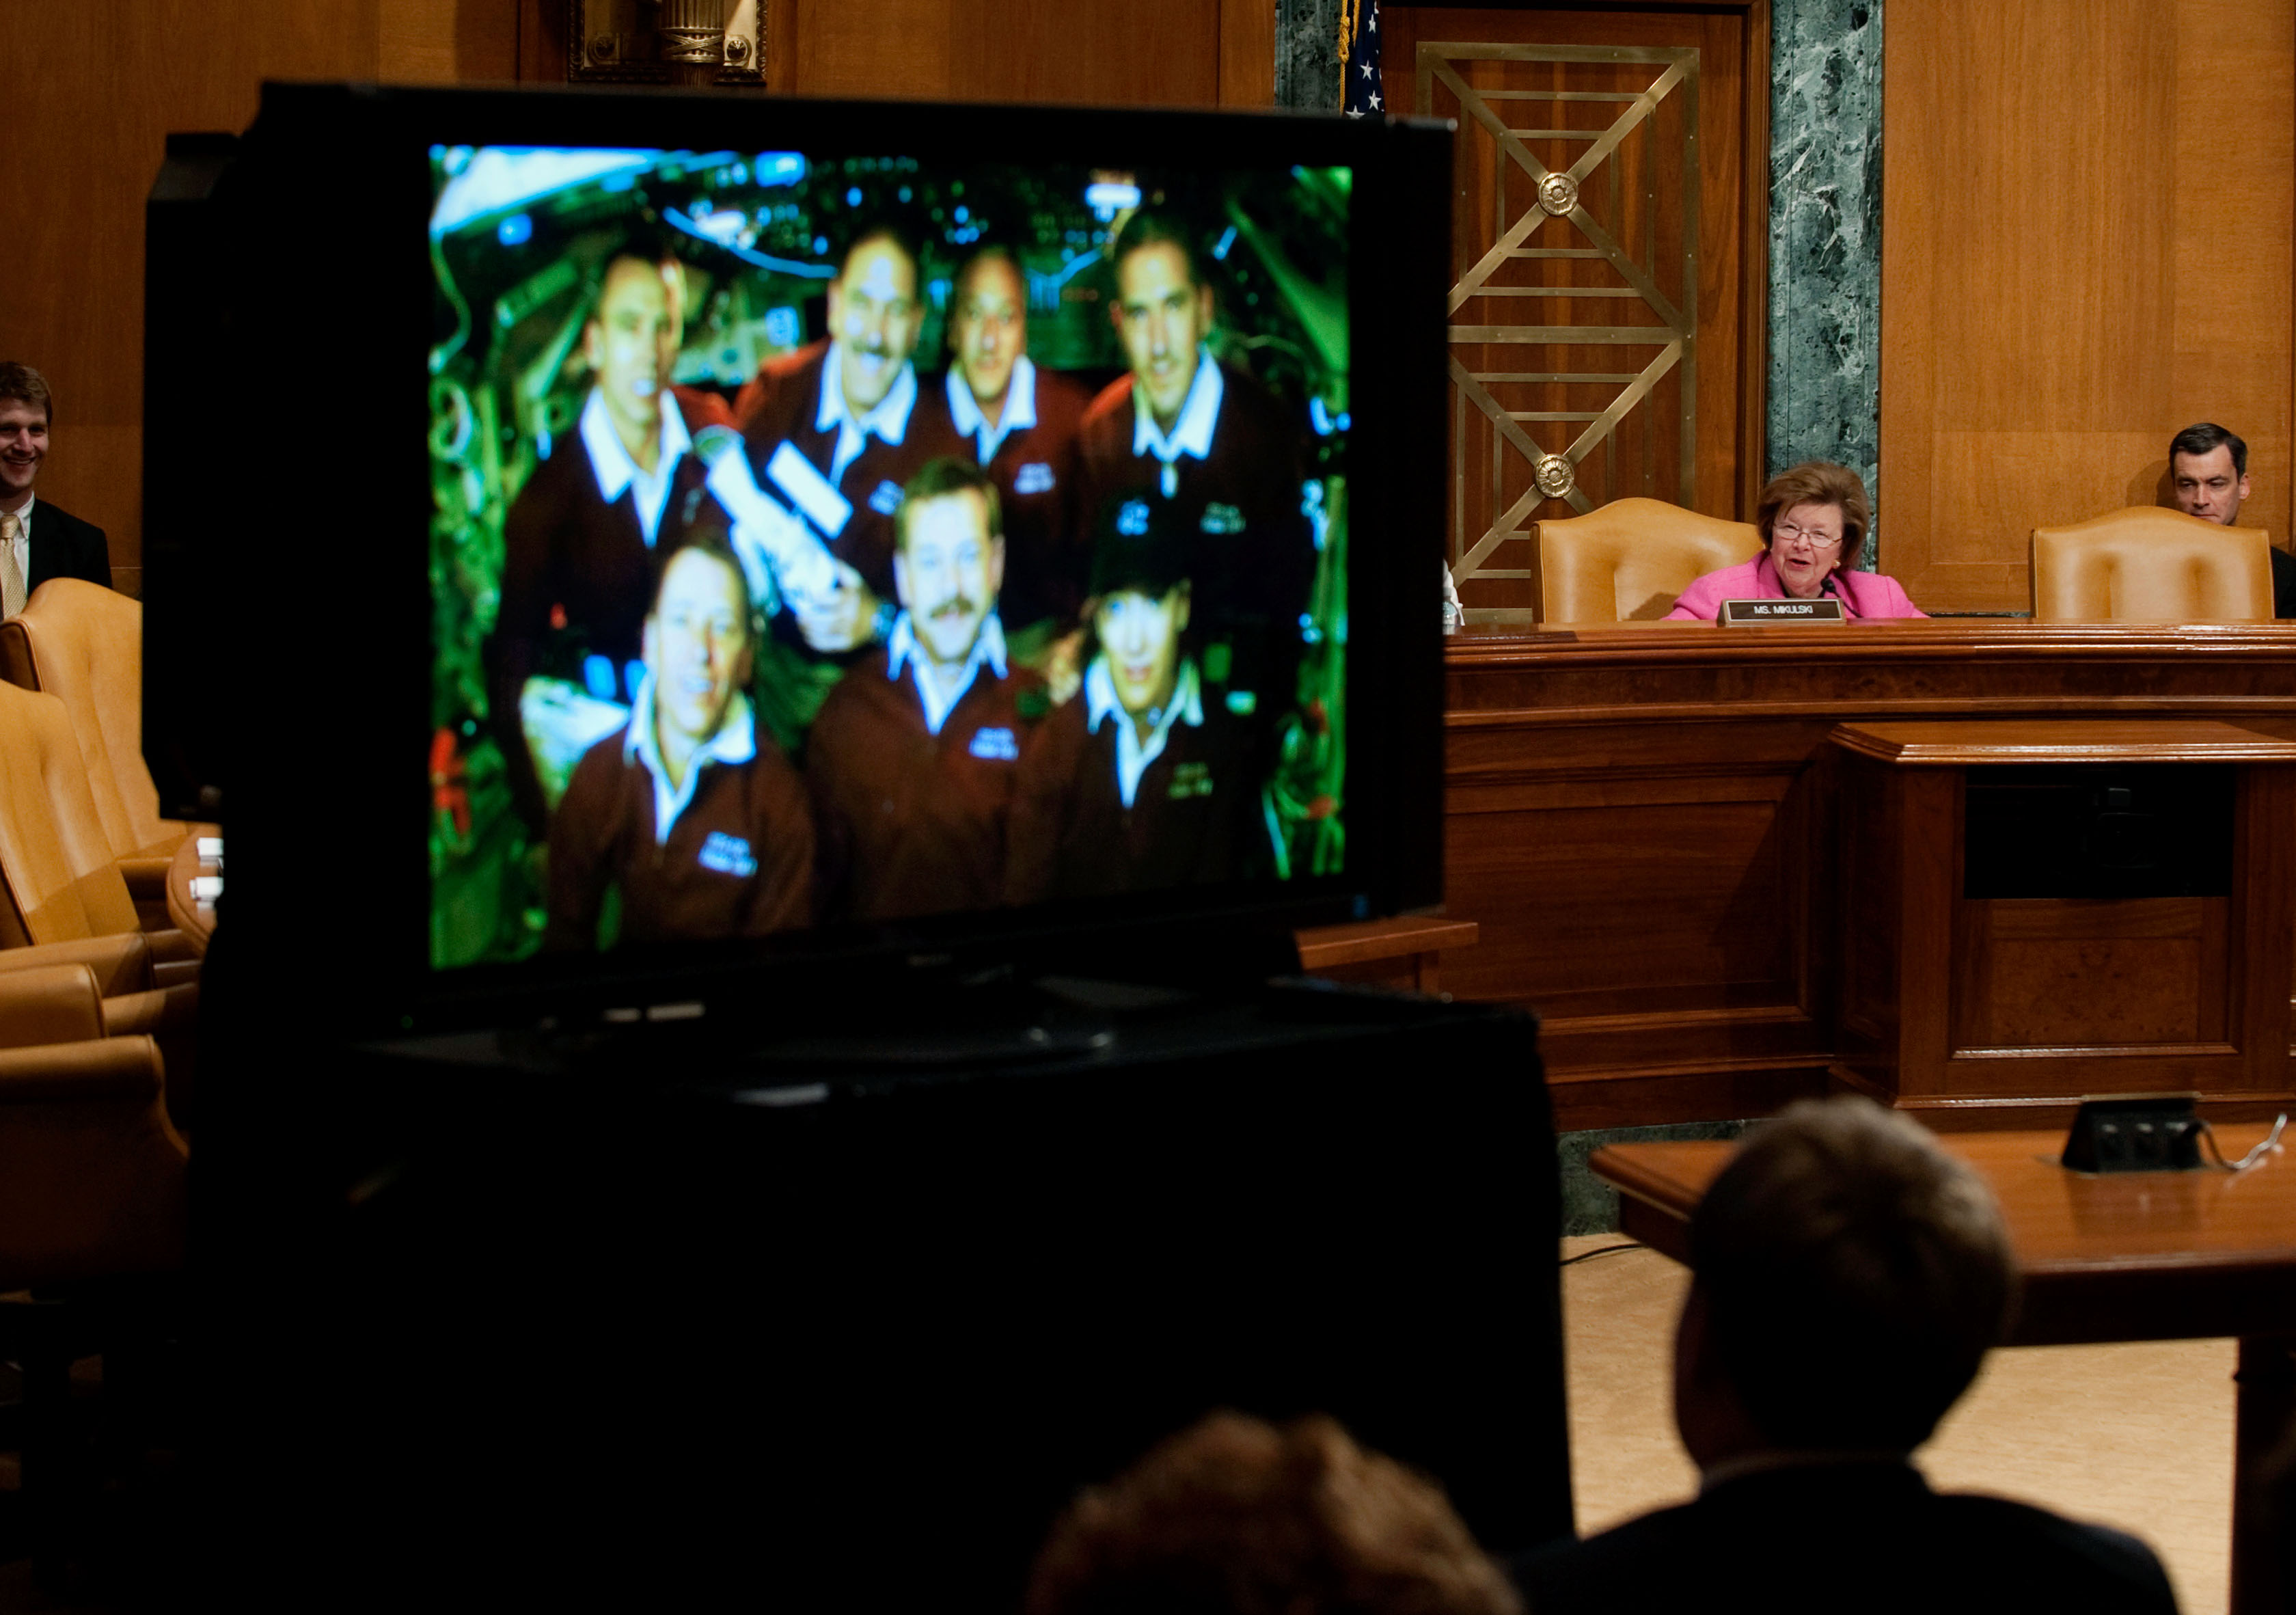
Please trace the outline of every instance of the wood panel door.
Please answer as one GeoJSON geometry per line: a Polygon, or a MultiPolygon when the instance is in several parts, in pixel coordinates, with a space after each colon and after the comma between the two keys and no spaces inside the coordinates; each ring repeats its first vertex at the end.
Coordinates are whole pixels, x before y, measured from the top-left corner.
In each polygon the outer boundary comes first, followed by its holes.
{"type": "Polygon", "coordinates": [[[1762,249],[1767,215],[1767,8],[1742,5],[1666,12],[1388,6],[1382,8],[1384,78],[1391,109],[1458,120],[1452,247],[1449,556],[1465,604],[1481,620],[1538,608],[1531,524],[1638,494],[1726,518],[1740,516],[1761,475],[1762,249]]]}

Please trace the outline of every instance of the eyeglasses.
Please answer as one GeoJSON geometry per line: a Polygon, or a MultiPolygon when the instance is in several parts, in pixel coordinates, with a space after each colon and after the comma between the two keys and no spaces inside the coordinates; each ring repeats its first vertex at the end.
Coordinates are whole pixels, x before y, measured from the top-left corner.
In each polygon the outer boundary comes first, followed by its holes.
{"type": "Polygon", "coordinates": [[[1774,542],[1789,542],[1796,538],[1805,539],[1815,548],[1823,550],[1840,546],[1844,542],[1841,536],[1801,528],[1782,522],[1774,524],[1771,530],[1774,542]]]}

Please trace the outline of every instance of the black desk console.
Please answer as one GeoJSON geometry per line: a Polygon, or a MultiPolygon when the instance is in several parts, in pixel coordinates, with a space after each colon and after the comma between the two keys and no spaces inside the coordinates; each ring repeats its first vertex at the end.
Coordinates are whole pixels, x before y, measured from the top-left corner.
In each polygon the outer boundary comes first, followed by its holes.
{"type": "Polygon", "coordinates": [[[1066,1499],[1210,1409],[1334,1413],[1362,1439],[1437,1476],[1487,1546],[1510,1551],[1570,1530],[1556,1272],[1556,1170],[1532,1022],[1519,1014],[1297,983],[1208,995],[1067,984],[804,1036],[668,1019],[584,1033],[445,1037],[299,1057],[226,1038],[202,1132],[200,1243],[215,1413],[209,1441],[217,1570],[243,1606],[406,1607],[442,1593],[637,1599],[653,1608],[721,1593],[755,1609],[1013,1610],[1035,1546],[1066,1499]]]}

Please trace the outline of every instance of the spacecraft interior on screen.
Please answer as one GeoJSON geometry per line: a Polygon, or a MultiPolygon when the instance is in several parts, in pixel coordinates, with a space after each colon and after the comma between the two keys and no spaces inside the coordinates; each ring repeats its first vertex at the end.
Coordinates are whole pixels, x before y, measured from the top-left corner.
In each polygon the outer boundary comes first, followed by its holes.
{"type": "Polygon", "coordinates": [[[1346,868],[1349,169],[949,163],[894,153],[436,146],[431,149],[432,821],[430,963],[437,968],[1214,888],[1270,889],[1346,868]]]}

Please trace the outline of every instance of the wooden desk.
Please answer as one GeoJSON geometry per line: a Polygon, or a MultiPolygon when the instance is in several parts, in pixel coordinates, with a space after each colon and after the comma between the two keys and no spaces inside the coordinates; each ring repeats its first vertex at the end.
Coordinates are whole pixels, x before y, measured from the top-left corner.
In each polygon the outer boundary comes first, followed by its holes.
{"type": "Polygon", "coordinates": [[[1304,971],[1334,980],[1398,987],[1430,995],[1440,993],[1440,955],[1443,950],[1472,947],[1478,940],[1479,928],[1472,922],[1421,916],[1304,929],[1295,934],[1304,971]]]}
{"type": "MultiPolygon", "coordinates": [[[[2240,1337],[2232,1607],[2236,1615],[2274,1608],[2279,1580],[2269,1523],[2255,1496],[2256,1470],[2296,1418],[2296,1156],[2284,1152],[2238,1177],[2218,1171],[2084,1176],[2056,1165],[2062,1133],[2015,1131],[1947,1135],[1944,1145],[1982,1174],[1997,1197],[2025,1277],[2023,1301],[2008,1344],[2031,1345],[2234,1336],[2240,1337]]],[[[1686,1260],[1688,1218],[1735,1146],[1726,1143],[1607,1145],[1590,1158],[1592,1170],[1620,1189],[1623,1231],[1678,1260],[1686,1260]]],[[[2225,1152],[2236,1156],[2263,1135],[2260,1125],[2219,1125],[2225,1152]]]]}
{"type": "Polygon", "coordinates": [[[1480,945],[1445,964],[1444,986],[1457,996],[1506,1000],[1538,1010],[1558,1128],[1766,1115],[1791,1098],[1837,1086],[1840,927],[1833,898],[1839,869],[1837,775],[1827,737],[1841,723],[1978,718],[2202,719],[2296,740],[2296,625],[2089,625],[1984,619],[1722,630],[1704,624],[1604,628],[1461,630],[1447,641],[1447,914],[1480,925],[1480,945]]]}

